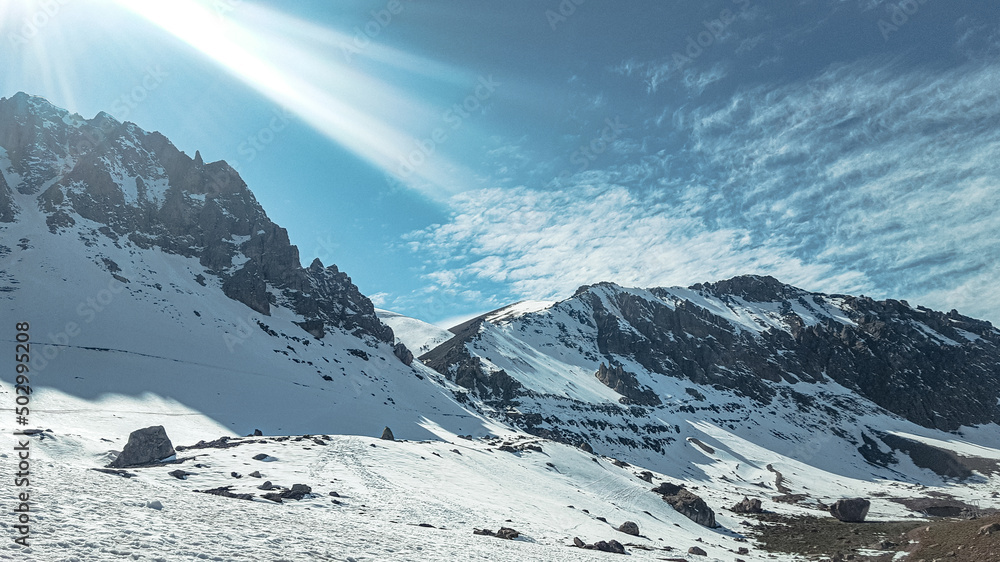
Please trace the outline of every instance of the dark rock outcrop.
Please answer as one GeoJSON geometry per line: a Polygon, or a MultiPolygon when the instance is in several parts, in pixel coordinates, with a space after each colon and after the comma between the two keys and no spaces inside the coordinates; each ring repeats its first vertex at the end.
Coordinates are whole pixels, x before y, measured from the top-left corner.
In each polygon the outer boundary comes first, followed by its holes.
{"type": "Polygon", "coordinates": [[[750,499],[744,496],[743,500],[733,506],[731,510],[736,513],[745,514],[758,514],[763,512],[762,503],[759,499],[750,499]]]}
{"type": "Polygon", "coordinates": [[[680,485],[663,482],[651,491],[661,495],[663,499],[682,515],[703,526],[713,528],[717,526],[714,511],[698,496],[680,485]]]}
{"type": "Polygon", "coordinates": [[[383,440],[395,441],[394,436],[391,430],[387,425],[384,429],[380,438],[383,440]]]}
{"type": "Polygon", "coordinates": [[[622,396],[620,400],[623,404],[636,404],[650,406],[655,406],[661,404],[659,397],[651,389],[640,387],[635,375],[626,371],[619,365],[608,368],[602,361],[595,376],[604,384],[622,396]]]}
{"type": "Polygon", "coordinates": [[[854,498],[852,499],[842,499],[835,502],[829,509],[830,513],[839,520],[845,522],[857,522],[859,523],[864,521],[870,507],[870,501],[862,498],[854,498]]]}
{"type": "Polygon", "coordinates": [[[123,468],[146,465],[155,463],[174,455],[175,451],[170,440],[167,435],[163,426],[153,426],[133,431],[130,435],[127,443],[122,452],[108,467],[113,468],[123,468]]]}

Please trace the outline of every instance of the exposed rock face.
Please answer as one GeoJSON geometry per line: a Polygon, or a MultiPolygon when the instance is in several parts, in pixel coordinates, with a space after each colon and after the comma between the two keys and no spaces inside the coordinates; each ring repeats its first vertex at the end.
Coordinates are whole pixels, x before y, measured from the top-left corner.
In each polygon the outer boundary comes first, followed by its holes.
{"type": "Polygon", "coordinates": [[[144,465],[157,462],[174,455],[175,451],[170,440],[167,435],[163,426],[152,426],[134,431],[130,435],[127,443],[122,452],[113,462],[107,465],[111,468],[121,468],[144,465]]]}
{"type": "MultiPolygon", "coordinates": [[[[236,171],[224,162],[205,163],[198,153],[193,159],[180,151],[161,134],[146,132],[130,122],[120,123],[104,112],[89,121],[53,106],[43,99],[20,93],[9,99],[0,99],[0,159],[6,154],[11,163],[9,172],[21,175],[17,189],[26,194],[38,194],[38,202],[53,233],[75,225],[79,217],[101,223],[100,234],[116,244],[130,243],[142,248],[156,246],[167,252],[197,258],[207,271],[221,279],[224,294],[267,316],[275,305],[285,306],[306,319],[300,325],[313,336],[321,339],[328,328],[340,328],[352,334],[388,343],[393,342],[392,330],[377,320],[372,303],[362,295],[344,272],[315,260],[308,268],[301,267],[297,248],[290,244],[286,230],[272,223],[236,171]]],[[[0,176],[0,222],[12,220],[16,214],[9,188],[0,176]]]]}
{"type": "Polygon", "coordinates": [[[869,500],[861,498],[856,498],[852,499],[841,499],[834,503],[830,508],[830,513],[839,520],[845,522],[862,522],[864,521],[870,507],[869,500]]]}
{"type": "Polygon", "coordinates": [[[623,396],[620,401],[625,404],[636,404],[652,406],[658,405],[662,402],[651,389],[641,387],[634,374],[626,372],[620,364],[609,368],[602,361],[597,371],[596,376],[602,383],[623,396]]]}
{"type": "Polygon", "coordinates": [[[514,400],[523,386],[504,371],[490,372],[484,369],[480,358],[472,355],[464,345],[468,340],[476,336],[483,321],[482,317],[471,320],[452,329],[456,336],[421,357],[424,364],[440,372],[459,385],[478,393],[482,397],[504,403],[514,400]]]}
{"type": "Polygon", "coordinates": [[[402,343],[398,343],[393,347],[394,354],[397,358],[407,366],[411,365],[414,358],[413,353],[402,343]]]}
{"type": "Polygon", "coordinates": [[[677,511],[695,522],[706,527],[713,528],[717,525],[714,512],[700,497],[679,485],[663,482],[651,491],[661,495],[663,499],[677,511]]]}

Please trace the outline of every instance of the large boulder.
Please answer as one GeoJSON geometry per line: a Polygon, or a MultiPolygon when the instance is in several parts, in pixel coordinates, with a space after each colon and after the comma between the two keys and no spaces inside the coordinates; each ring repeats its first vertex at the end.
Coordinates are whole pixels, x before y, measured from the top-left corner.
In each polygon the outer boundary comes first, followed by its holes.
{"type": "Polygon", "coordinates": [[[664,500],[680,513],[695,522],[706,527],[712,528],[717,527],[714,512],[700,497],[679,485],[664,482],[652,490],[660,494],[664,500]]]}
{"type": "Polygon", "coordinates": [[[618,527],[618,530],[623,533],[639,537],[640,533],[638,525],[634,522],[630,521],[626,521],[618,527]]]}
{"type": "Polygon", "coordinates": [[[864,521],[870,507],[870,501],[862,498],[853,498],[851,499],[841,499],[834,503],[830,508],[830,513],[839,520],[845,522],[855,522],[859,523],[864,521]]]}
{"type": "Polygon", "coordinates": [[[163,426],[152,426],[134,431],[130,435],[128,441],[120,455],[108,466],[112,468],[121,468],[146,465],[158,462],[176,454],[170,440],[167,435],[163,426]]]}

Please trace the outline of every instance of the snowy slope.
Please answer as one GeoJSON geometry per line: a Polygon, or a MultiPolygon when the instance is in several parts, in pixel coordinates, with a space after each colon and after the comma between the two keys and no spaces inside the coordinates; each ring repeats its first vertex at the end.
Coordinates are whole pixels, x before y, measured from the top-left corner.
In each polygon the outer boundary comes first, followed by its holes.
{"type": "Polygon", "coordinates": [[[376,309],[376,313],[382,322],[392,328],[397,342],[401,342],[416,355],[420,355],[449,340],[454,334],[447,330],[421,320],[405,316],[391,311],[376,309]]]}

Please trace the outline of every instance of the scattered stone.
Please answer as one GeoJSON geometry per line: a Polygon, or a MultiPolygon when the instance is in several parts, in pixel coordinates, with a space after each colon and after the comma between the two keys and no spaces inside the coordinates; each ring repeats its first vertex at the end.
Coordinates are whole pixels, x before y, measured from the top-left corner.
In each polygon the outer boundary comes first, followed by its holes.
{"type": "Polygon", "coordinates": [[[263,436],[263,433],[258,429],[254,429],[253,434],[253,436],[263,436]]]}
{"type": "Polygon", "coordinates": [[[592,447],[588,442],[584,441],[583,441],[578,444],[578,448],[588,453],[593,453],[594,451],[592,447]]]}
{"type": "Polygon", "coordinates": [[[429,528],[436,528],[436,527],[430,524],[426,523],[421,523],[417,524],[418,527],[429,528]]]}
{"type": "Polygon", "coordinates": [[[394,345],[393,351],[394,355],[406,366],[410,366],[414,358],[413,353],[402,343],[398,343],[394,345]]]}
{"type": "Polygon", "coordinates": [[[737,554],[744,555],[750,554],[749,553],[749,549],[746,547],[739,547],[737,550],[737,554]]]}
{"type": "Polygon", "coordinates": [[[187,476],[194,474],[180,469],[178,469],[168,473],[168,475],[172,476],[178,479],[186,480],[187,476]]]}
{"type": "Polygon", "coordinates": [[[264,453],[260,453],[256,455],[254,455],[253,460],[263,461],[270,456],[264,453]]]}
{"type": "Polygon", "coordinates": [[[283,498],[301,500],[305,495],[311,494],[312,490],[310,486],[302,484],[294,484],[290,490],[281,493],[283,498]]]}
{"type": "Polygon", "coordinates": [[[331,491],[330,493],[329,491],[329,496],[334,497],[341,497],[339,493],[335,491],[331,491]]]}
{"type": "Polygon", "coordinates": [[[695,546],[688,548],[688,554],[696,555],[701,556],[706,556],[707,552],[700,548],[696,546],[695,546]]]}
{"type": "Polygon", "coordinates": [[[474,529],[473,534],[487,536],[491,536],[508,540],[516,539],[520,533],[514,529],[506,527],[501,527],[498,531],[494,532],[489,529],[474,529]]]}
{"type": "Polygon", "coordinates": [[[384,440],[394,441],[395,440],[393,434],[391,430],[388,426],[386,426],[383,431],[382,436],[381,434],[381,439],[384,440]]]}
{"type": "Polygon", "coordinates": [[[162,510],[163,506],[161,502],[158,500],[155,500],[145,503],[145,507],[157,510],[162,510]]]}
{"type": "Polygon", "coordinates": [[[607,519],[601,516],[599,516],[595,518],[597,519],[597,520],[602,522],[607,523],[607,519]]]}
{"type": "Polygon", "coordinates": [[[987,536],[1000,531],[1000,523],[991,523],[993,524],[986,525],[978,529],[977,535],[982,536],[987,536]]]}
{"type": "MultiPolygon", "coordinates": [[[[201,491],[200,492],[218,496],[238,499],[249,500],[253,499],[253,494],[237,494],[231,492],[232,486],[225,486],[222,487],[201,491]]],[[[194,491],[199,492],[199,489],[194,491]]]]}
{"type": "Polygon", "coordinates": [[[745,496],[742,501],[733,506],[731,510],[736,513],[745,514],[758,514],[763,512],[762,503],[759,499],[752,499],[752,500],[745,496]]]}
{"type": "Polygon", "coordinates": [[[623,533],[639,537],[640,533],[638,525],[634,522],[630,521],[627,521],[618,527],[618,530],[623,533]]]}
{"type": "Polygon", "coordinates": [[[262,477],[259,471],[254,471],[249,474],[250,477],[258,478],[262,478],[262,477]]]}
{"type": "Polygon", "coordinates": [[[581,548],[585,547],[585,543],[579,537],[575,537],[573,538],[574,546],[581,548]]]}
{"type": "Polygon", "coordinates": [[[270,490],[274,488],[274,487],[271,481],[265,481],[264,483],[257,487],[258,489],[263,490],[270,490]]]}
{"type": "Polygon", "coordinates": [[[653,475],[650,471],[643,471],[639,473],[638,477],[643,480],[649,483],[653,482],[652,481],[653,475]]]}
{"type": "Polygon", "coordinates": [[[851,499],[843,499],[839,500],[832,505],[829,510],[832,515],[839,520],[845,522],[854,522],[859,523],[864,521],[870,507],[870,501],[862,498],[855,498],[851,499]]]}
{"type": "Polygon", "coordinates": [[[102,473],[116,475],[121,476],[125,478],[131,478],[137,476],[137,474],[128,472],[127,470],[119,469],[97,468],[93,468],[91,469],[102,473]]]}
{"type": "Polygon", "coordinates": [[[242,475],[234,471],[230,473],[233,478],[242,478],[242,475]]]}
{"type": "Polygon", "coordinates": [[[163,426],[153,426],[133,431],[130,435],[127,443],[122,452],[113,462],[109,464],[107,468],[121,468],[146,465],[154,463],[175,455],[175,451],[167,435],[163,426]]]}

